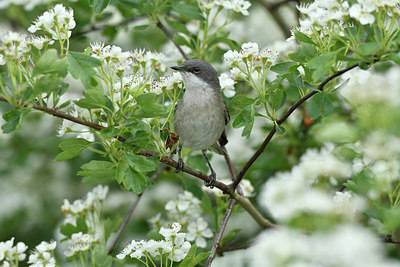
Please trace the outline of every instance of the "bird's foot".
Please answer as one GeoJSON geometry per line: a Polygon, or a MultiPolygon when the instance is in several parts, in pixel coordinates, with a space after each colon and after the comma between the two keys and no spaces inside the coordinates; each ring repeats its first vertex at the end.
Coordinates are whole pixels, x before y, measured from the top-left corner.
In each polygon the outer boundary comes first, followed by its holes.
{"type": "Polygon", "coordinates": [[[175,171],[173,172],[178,173],[184,170],[184,167],[185,165],[181,157],[180,159],[179,157],[178,161],[178,165],[175,170],[175,171]]]}
{"type": "Polygon", "coordinates": [[[211,180],[203,182],[205,183],[203,184],[207,187],[210,187],[210,189],[213,189],[216,181],[216,174],[212,169],[211,172],[211,176],[210,174],[211,180]]]}

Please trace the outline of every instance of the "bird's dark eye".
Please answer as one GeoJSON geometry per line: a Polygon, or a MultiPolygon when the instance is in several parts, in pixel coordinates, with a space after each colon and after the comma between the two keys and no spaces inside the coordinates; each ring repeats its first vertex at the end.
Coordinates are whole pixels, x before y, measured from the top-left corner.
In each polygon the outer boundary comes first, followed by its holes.
{"type": "Polygon", "coordinates": [[[193,73],[197,73],[195,74],[200,73],[200,68],[198,67],[194,67],[193,69],[193,73]]]}

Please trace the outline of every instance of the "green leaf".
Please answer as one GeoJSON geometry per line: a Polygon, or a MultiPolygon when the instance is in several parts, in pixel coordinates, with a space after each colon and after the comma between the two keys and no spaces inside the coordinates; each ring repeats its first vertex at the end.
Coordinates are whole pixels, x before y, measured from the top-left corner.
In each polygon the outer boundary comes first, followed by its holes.
{"type": "Polygon", "coordinates": [[[33,90],[35,95],[37,95],[43,93],[50,93],[57,90],[62,80],[62,78],[57,75],[53,74],[48,74],[39,78],[39,80],[37,81],[33,90]]]}
{"type": "Polygon", "coordinates": [[[191,47],[191,44],[181,35],[177,34],[173,36],[173,41],[179,45],[183,45],[189,47],[191,47]]]}
{"type": "Polygon", "coordinates": [[[185,24],[180,22],[175,22],[177,21],[171,20],[166,18],[166,20],[169,26],[174,29],[178,32],[188,35],[191,33],[187,30],[187,29],[185,24]]]}
{"type": "Polygon", "coordinates": [[[103,90],[100,86],[99,86],[87,88],[83,91],[84,96],[85,97],[77,101],[73,102],[80,107],[89,109],[104,108],[107,110],[105,100],[105,96],[103,90]]]}
{"type": "Polygon", "coordinates": [[[155,169],[155,163],[143,157],[129,154],[125,154],[123,158],[119,161],[116,170],[116,178],[117,182],[123,185],[126,190],[135,192],[135,193],[139,194],[145,191],[148,186],[147,178],[141,173],[151,171],[155,169]]]}
{"type": "Polygon", "coordinates": [[[95,253],[93,253],[95,256],[95,260],[92,261],[95,262],[96,262],[96,267],[109,267],[113,266],[113,258],[112,256],[107,254],[105,246],[96,246],[96,248],[95,253]]]}
{"type": "Polygon", "coordinates": [[[109,236],[113,233],[117,232],[117,231],[120,226],[122,222],[122,218],[121,217],[117,215],[118,216],[113,216],[113,218],[112,219],[108,218],[104,220],[104,232],[105,240],[107,240],[109,236]]]}
{"type": "Polygon", "coordinates": [[[224,234],[224,236],[222,240],[220,245],[221,247],[225,244],[231,241],[237,237],[237,234],[243,229],[237,228],[235,229],[233,229],[228,232],[229,233],[224,234]]]}
{"type": "Polygon", "coordinates": [[[255,99],[247,97],[247,96],[240,94],[238,94],[234,96],[230,102],[230,107],[233,109],[238,110],[242,110],[255,102],[255,99]]]}
{"type": "Polygon", "coordinates": [[[185,17],[196,20],[202,20],[203,18],[202,13],[200,9],[197,5],[185,3],[177,3],[172,5],[172,10],[173,8],[176,12],[185,17]]]}
{"type": "Polygon", "coordinates": [[[282,126],[278,124],[275,124],[276,128],[276,132],[281,135],[283,135],[285,132],[285,128],[282,126]]]}
{"type": "Polygon", "coordinates": [[[203,252],[198,254],[195,258],[193,262],[194,266],[198,266],[196,265],[198,264],[207,258],[211,253],[211,251],[209,252],[203,252]]]}
{"type": "Polygon", "coordinates": [[[154,171],[156,166],[154,162],[142,156],[130,154],[126,154],[125,157],[128,160],[129,166],[136,170],[138,172],[147,172],[154,171]]]}
{"type": "Polygon", "coordinates": [[[111,0],[89,0],[89,4],[91,8],[93,8],[96,13],[101,13],[109,4],[111,0]]]}
{"type": "Polygon", "coordinates": [[[391,232],[398,228],[400,225],[400,209],[389,208],[385,208],[381,207],[383,208],[378,208],[377,212],[377,216],[379,220],[383,225],[383,230],[388,231],[386,232],[391,232]]]}
{"type": "Polygon", "coordinates": [[[367,43],[361,43],[359,46],[360,51],[362,55],[372,55],[378,51],[378,50],[382,49],[382,45],[381,43],[369,42],[367,43]]]}
{"type": "Polygon", "coordinates": [[[68,159],[74,158],[80,154],[82,150],[90,146],[91,144],[92,143],[82,138],[74,138],[66,140],[59,144],[59,146],[63,152],[62,152],[56,156],[55,161],[62,161],[68,159]]]}
{"type": "Polygon", "coordinates": [[[179,267],[192,267],[196,265],[194,262],[196,254],[197,247],[195,246],[197,245],[192,245],[187,254],[180,264],[179,263],[179,267]]]}
{"type": "Polygon", "coordinates": [[[320,116],[325,116],[329,114],[333,111],[333,105],[330,99],[329,100],[329,95],[325,92],[320,92],[315,95],[309,100],[307,106],[306,104],[306,109],[307,113],[311,118],[313,120],[317,119],[320,116]]]}
{"type": "Polygon", "coordinates": [[[101,174],[105,172],[113,169],[115,165],[112,163],[108,161],[105,161],[93,160],[81,166],[82,171],[78,171],[77,175],[82,176],[97,175],[101,174]]]}
{"type": "Polygon", "coordinates": [[[304,34],[299,31],[295,31],[294,34],[295,37],[298,41],[311,44],[315,44],[314,43],[311,38],[304,34]]]}
{"type": "Polygon", "coordinates": [[[400,65],[400,55],[397,53],[389,53],[388,56],[388,58],[398,65],[400,65]]]}
{"type": "Polygon", "coordinates": [[[13,109],[3,114],[3,119],[8,123],[3,124],[1,127],[3,131],[3,133],[10,133],[12,132],[20,129],[23,117],[30,111],[27,109],[13,109]]]}
{"type": "Polygon", "coordinates": [[[156,100],[156,95],[151,93],[148,93],[138,96],[136,109],[134,113],[134,116],[146,118],[151,118],[164,115],[164,107],[161,105],[155,102],[156,100]]]}
{"type": "Polygon", "coordinates": [[[72,234],[81,232],[84,234],[88,232],[88,226],[86,225],[85,218],[82,216],[81,216],[77,218],[76,222],[76,226],[70,223],[66,223],[66,224],[60,226],[60,232],[65,236],[68,238],[71,238],[72,234]]]}
{"type": "Polygon", "coordinates": [[[239,112],[232,123],[232,127],[237,128],[244,127],[243,131],[242,132],[242,136],[244,136],[249,139],[254,122],[255,111],[254,102],[253,104],[247,107],[240,112],[239,112]]]}
{"type": "Polygon", "coordinates": [[[315,48],[314,45],[308,43],[304,43],[299,47],[297,48],[296,53],[293,53],[289,54],[289,58],[297,62],[304,63],[308,61],[310,59],[314,57],[319,55],[319,54],[315,48]]]}
{"type": "Polygon", "coordinates": [[[101,66],[101,62],[97,59],[87,55],[80,53],[70,51],[68,54],[69,70],[72,76],[76,79],[80,79],[85,87],[87,88],[91,86],[90,81],[90,80],[96,73],[94,69],[92,68],[101,66]]]}
{"type": "Polygon", "coordinates": [[[45,74],[50,73],[57,74],[61,77],[65,77],[67,74],[68,67],[68,63],[66,59],[59,59],[58,57],[57,50],[52,48],[46,51],[40,58],[34,67],[32,75],[34,77],[40,74],[45,74]]]}
{"type": "Polygon", "coordinates": [[[317,56],[308,61],[307,66],[311,69],[313,69],[312,77],[314,81],[318,81],[326,75],[327,75],[329,71],[332,67],[334,63],[336,58],[336,54],[332,52],[333,53],[329,53],[317,56]]]}
{"type": "Polygon", "coordinates": [[[294,62],[282,62],[284,63],[279,63],[272,66],[271,66],[270,70],[281,75],[282,75],[292,72],[289,69],[289,67],[293,66],[298,64],[294,62]]]}

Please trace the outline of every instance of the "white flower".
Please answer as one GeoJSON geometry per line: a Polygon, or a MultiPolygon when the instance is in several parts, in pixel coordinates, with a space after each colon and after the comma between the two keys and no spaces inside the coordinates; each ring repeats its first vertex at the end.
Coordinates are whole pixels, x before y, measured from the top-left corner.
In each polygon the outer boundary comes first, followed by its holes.
{"type": "Polygon", "coordinates": [[[228,50],[224,55],[224,60],[230,67],[235,63],[236,63],[240,60],[241,60],[239,52],[235,50],[228,50]]]}
{"type": "Polygon", "coordinates": [[[83,252],[88,251],[91,246],[95,243],[98,242],[98,238],[91,234],[84,234],[81,232],[77,233],[72,234],[71,238],[68,242],[68,246],[64,253],[67,257],[71,257],[75,255],[78,252],[83,252]]]}
{"type": "Polygon", "coordinates": [[[184,224],[189,220],[196,218],[196,220],[201,213],[200,200],[196,198],[193,194],[187,191],[185,191],[178,195],[177,199],[168,201],[165,206],[165,208],[168,212],[168,214],[170,221],[176,220],[184,224]]]}
{"type": "Polygon", "coordinates": [[[186,239],[190,241],[194,241],[195,239],[195,242],[198,247],[205,248],[207,244],[205,238],[211,238],[213,235],[212,231],[208,227],[208,226],[207,222],[201,217],[196,220],[198,221],[191,222],[189,223],[187,228],[188,232],[187,231],[186,239]]]}
{"type": "Polygon", "coordinates": [[[365,229],[355,225],[339,225],[338,227],[330,231],[310,233],[305,233],[283,227],[276,229],[266,231],[258,236],[257,240],[251,248],[247,250],[250,267],[267,266],[308,266],[312,267],[323,266],[350,266],[354,267],[369,266],[391,267],[398,266],[400,262],[387,259],[384,257],[383,248],[383,243],[375,236],[365,229]]]}
{"type": "Polygon", "coordinates": [[[165,240],[168,241],[169,241],[176,237],[182,226],[178,223],[176,222],[171,225],[172,226],[162,227],[160,228],[159,233],[164,236],[165,240]]]}
{"type": "Polygon", "coordinates": [[[54,8],[49,11],[44,12],[28,29],[29,32],[33,33],[39,30],[44,30],[51,34],[53,39],[60,40],[69,38],[71,34],[70,30],[74,28],[76,24],[73,17],[73,10],[71,9],[67,10],[62,4],[57,4],[54,8]]]}
{"type": "MultiPolygon", "coordinates": [[[[7,259],[11,261],[15,261],[17,259],[18,261],[22,261],[26,258],[26,254],[24,253],[27,249],[28,247],[22,242],[18,242],[14,247],[14,237],[10,238],[12,239],[5,241],[7,242],[0,242],[0,261],[4,259],[7,259]]],[[[4,265],[8,262],[3,262],[4,265]]]]}
{"type": "Polygon", "coordinates": [[[257,43],[251,42],[246,43],[242,44],[241,48],[240,55],[242,58],[246,58],[250,56],[253,56],[258,55],[259,51],[259,48],[257,43]]]}
{"type": "Polygon", "coordinates": [[[375,21],[375,17],[371,14],[369,12],[370,9],[367,8],[367,6],[358,4],[355,4],[350,7],[349,12],[350,17],[357,19],[362,25],[371,24],[375,21]]]}
{"type": "Polygon", "coordinates": [[[239,13],[239,12],[246,16],[250,14],[249,13],[247,9],[251,6],[251,3],[249,1],[239,0],[231,0],[229,1],[225,1],[222,3],[223,7],[227,9],[231,9],[236,12],[239,13]]]}
{"type": "Polygon", "coordinates": [[[229,75],[225,73],[224,73],[220,75],[219,80],[221,88],[222,89],[225,96],[229,97],[229,98],[234,96],[237,93],[234,91],[234,87],[235,81],[232,79],[231,79],[229,75]]]}
{"type": "Polygon", "coordinates": [[[33,251],[29,257],[29,261],[27,262],[31,264],[30,266],[41,266],[52,267],[56,266],[56,262],[51,252],[52,251],[54,250],[56,246],[56,242],[55,241],[47,242],[43,241],[38,245],[36,246],[34,251],[33,251]]]}

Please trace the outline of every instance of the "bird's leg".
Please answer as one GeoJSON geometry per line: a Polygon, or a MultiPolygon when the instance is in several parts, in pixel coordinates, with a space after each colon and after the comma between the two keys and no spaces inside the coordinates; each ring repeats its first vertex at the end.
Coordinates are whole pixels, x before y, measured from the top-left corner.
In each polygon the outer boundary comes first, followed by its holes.
{"type": "Polygon", "coordinates": [[[207,182],[208,181],[204,182],[204,184],[206,187],[210,187],[211,189],[213,188],[216,181],[216,174],[212,167],[210,162],[206,154],[206,150],[204,150],[202,151],[203,155],[204,156],[211,171],[211,176],[210,174],[211,180],[207,182]]]}
{"type": "Polygon", "coordinates": [[[178,158],[178,165],[175,170],[175,173],[180,173],[178,172],[183,171],[185,163],[184,165],[184,163],[181,156],[182,146],[180,143],[177,148],[178,158]]]}

